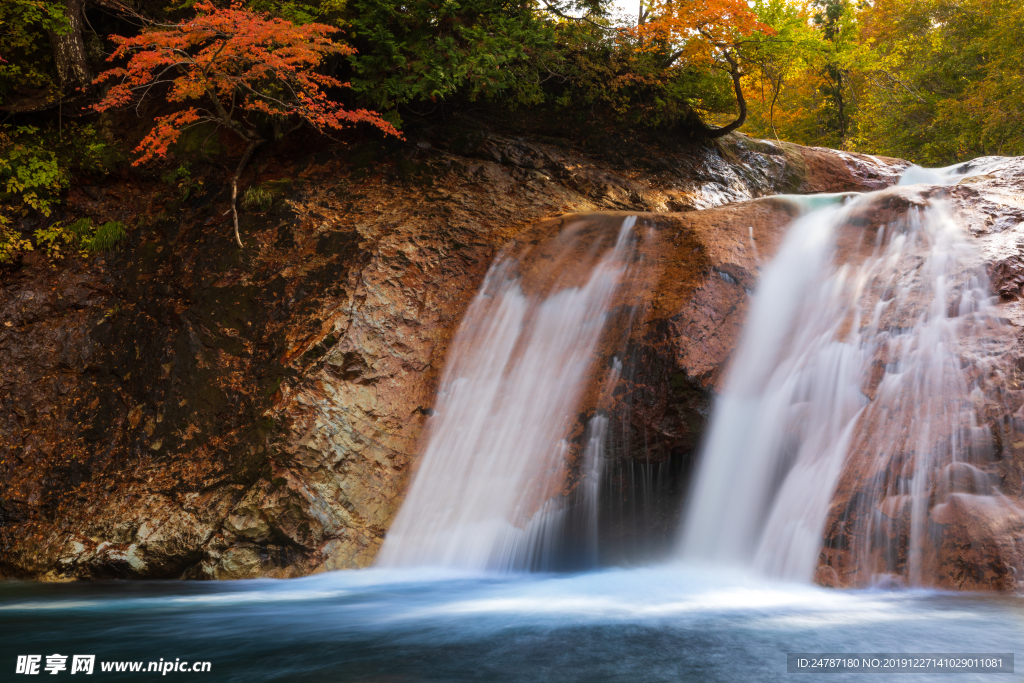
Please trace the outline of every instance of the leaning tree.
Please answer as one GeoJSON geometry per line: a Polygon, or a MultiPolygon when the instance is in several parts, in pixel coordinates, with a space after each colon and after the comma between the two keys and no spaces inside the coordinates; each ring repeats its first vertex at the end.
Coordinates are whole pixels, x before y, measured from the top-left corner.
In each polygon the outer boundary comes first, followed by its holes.
{"type": "Polygon", "coordinates": [[[740,61],[740,49],[756,32],[765,35],[774,34],[774,30],[761,22],[745,0],[641,0],[638,24],[627,31],[638,43],[639,49],[663,55],[663,69],[712,67],[724,71],[730,76],[735,94],[738,112],[736,119],[722,127],[708,127],[697,117],[692,117],[698,136],[708,138],[718,138],[738,129],[746,120],[747,106],[742,87],[743,72],[740,61]]]}

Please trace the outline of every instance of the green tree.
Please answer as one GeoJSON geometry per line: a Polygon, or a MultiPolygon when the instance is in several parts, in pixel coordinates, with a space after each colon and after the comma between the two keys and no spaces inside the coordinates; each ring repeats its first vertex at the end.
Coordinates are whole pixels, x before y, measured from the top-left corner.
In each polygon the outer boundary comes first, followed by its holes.
{"type": "Polygon", "coordinates": [[[840,146],[846,138],[851,116],[849,97],[851,74],[848,61],[843,57],[855,38],[856,26],[847,0],[813,0],[814,22],[821,30],[822,37],[828,46],[827,55],[819,67],[820,86],[819,91],[824,98],[820,113],[823,124],[840,146]]]}
{"type": "Polygon", "coordinates": [[[66,33],[70,28],[61,3],[50,0],[4,0],[0,5],[0,103],[6,102],[11,95],[19,89],[54,90],[56,75],[47,38],[49,34],[66,33]]]}
{"type": "Polygon", "coordinates": [[[748,48],[748,60],[757,66],[750,74],[751,90],[756,96],[752,106],[750,133],[764,137],[776,137],[797,143],[842,148],[850,147],[864,90],[871,86],[865,75],[878,69],[878,56],[871,46],[860,39],[862,7],[845,0],[811,0],[804,2],[789,0],[756,0],[753,7],[763,22],[775,29],[775,34],[758,40],[748,48]]]}
{"type": "Polygon", "coordinates": [[[812,84],[821,63],[826,59],[829,49],[820,29],[814,25],[807,7],[789,0],[755,0],[752,6],[760,21],[774,29],[774,35],[762,35],[744,45],[743,56],[754,68],[749,71],[747,89],[751,96],[751,102],[748,128],[751,134],[767,138],[822,142],[816,113],[821,105],[818,89],[812,84]]]}
{"type": "Polygon", "coordinates": [[[1024,132],[1020,124],[1020,113],[1024,107],[1024,79],[1020,66],[1024,61],[1024,5],[1012,0],[879,0],[866,13],[863,41],[872,45],[882,57],[877,68],[867,73],[874,87],[868,91],[858,120],[855,142],[859,150],[901,156],[926,165],[944,165],[983,155],[1024,155],[1024,132]]]}
{"type": "Polygon", "coordinates": [[[351,79],[352,90],[376,110],[394,112],[399,105],[419,107],[458,96],[471,100],[504,98],[513,102],[532,104],[544,100],[535,63],[549,57],[555,46],[555,34],[552,20],[531,1],[515,0],[349,0],[346,5],[328,5],[328,9],[343,8],[347,37],[359,51],[350,58],[354,72],[351,79]]]}

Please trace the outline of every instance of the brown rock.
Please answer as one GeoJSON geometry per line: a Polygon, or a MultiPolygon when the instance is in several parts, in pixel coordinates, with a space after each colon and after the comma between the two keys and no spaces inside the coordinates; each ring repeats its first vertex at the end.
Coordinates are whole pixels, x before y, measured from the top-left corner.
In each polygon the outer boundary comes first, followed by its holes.
{"type": "MultiPolygon", "coordinates": [[[[928,448],[937,455],[927,490],[917,503],[926,519],[914,540],[911,496],[892,493],[915,466],[915,452],[921,435],[891,424],[889,416],[867,408],[858,424],[845,471],[839,482],[822,542],[841,585],[875,585],[881,576],[896,576],[906,583],[911,558],[916,558],[922,583],[948,589],[1018,591],[1024,574],[1022,481],[1024,476],[1024,421],[1019,420],[1021,369],[1024,365],[1024,318],[1020,313],[1017,255],[1024,240],[1024,222],[1019,221],[1024,165],[1019,158],[996,163],[987,159],[991,171],[948,187],[919,185],[887,190],[853,219],[863,225],[874,226],[891,223],[927,200],[943,202],[977,244],[978,259],[953,276],[961,280],[972,276],[972,269],[984,268],[993,278],[992,287],[1001,297],[1002,322],[989,320],[974,324],[957,351],[978,424],[948,419],[931,422],[928,448]],[[881,459],[872,434],[887,434],[889,459],[881,459]],[[863,502],[879,496],[879,486],[887,486],[890,493],[869,510],[863,502]],[[959,451],[947,452],[954,432],[959,451]],[[870,538],[862,536],[868,528],[875,530],[870,538]]],[[[900,312],[882,317],[883,327],[909,327],[929,302],[903,298],[900,312]]],[[[873,403],[890,359],[878,358],[863,393],[873,403]]],[[[850,239],[844,259],[855,253],[857,239],[850,239]]]]}
{"type": "MultiPolygon", "coordinates": [[[[135,178],[131,191],[118,179],[92,193],[90,216],[135,226],[120,254],[52,265],[35,253],[0,275],[0,574],[46,578],[284,576],[369,564],[398,508],[453,331],[496,251],[518,235],[549,235],[564,219],[542,221],[553,214],[607,210],[703,209],[778,192],[865,189],[886,181],[901,164],[733,137],[709,148],[663,140],[644,149],[625,144],[596,157],[575,149],[473,132],[404,151],[401,163],[385,155],[358,169],[344,147],[302,160],[272,158],[258,180],[293,188],[267,213],[242,217],[245,250],[238,251],[225,231],[220,180],[211,174],[204,186],[211,192],[186,204],[158,184],[135,178]]],[[[626,394],[633,408],[629,422],[636,438],[648,438],[652,463],[674,463],[695,449],[712,391],[735,341],[759,266],[750,244],[751,227],[762,259],[770,256],[789,211],[779,202],[760,201],[709,211],[644,217],[656,235],[645,250],[658,293],[650,302],[626,302],[642,311],[630,336],[626,394]]]]}

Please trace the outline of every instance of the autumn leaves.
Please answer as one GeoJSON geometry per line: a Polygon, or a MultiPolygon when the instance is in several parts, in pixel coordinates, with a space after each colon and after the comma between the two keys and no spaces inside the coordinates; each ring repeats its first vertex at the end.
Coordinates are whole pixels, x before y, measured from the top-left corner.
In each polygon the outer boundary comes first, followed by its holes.
{"type": "Polygon", "coordinates": [[[113,82],[103,99],[92,107],[99,112],[140,102],[150,96],[164,98],[168,103],[185,105],[184,109],[155,119],[153,127],[137,147],[137,165],[165,155],[187,127],[208,123],[230,130],[247,145],[232,181],[232,203],[236,239],[241,247],[236,204],[239,178],[256,148],[266,141],[260,124],[269,119],[276,138],[306,124],[319,131],[338,130],[364,122],[389,135],[400,137],[401,133],[374,111],[345,108],[326,94],[329,89],[347,87],[347,83],[316,71],[328,55],[352,55],[353,48],[330,39],[339,29],[316,23],[300,25],[247,10],[238,4],[222,10],[211,3],[196,3],[196,17],[178,24],[151,25],[134,37],[111,36],[117,46],[108,61],[126,61],[126,65],[106,70],[96,80],[97,84],[113,82]]]}

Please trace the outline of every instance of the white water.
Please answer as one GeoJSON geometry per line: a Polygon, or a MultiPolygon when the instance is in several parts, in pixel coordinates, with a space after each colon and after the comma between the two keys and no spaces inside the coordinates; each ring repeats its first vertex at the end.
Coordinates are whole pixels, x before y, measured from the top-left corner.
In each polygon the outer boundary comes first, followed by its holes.
{"type": "MultiPolygon", "coordinates": [[[[388,533],[376,564],[383,567],[439,566],[467,569],[506,569],[542,566],[558,540],[555,530],[565,510],[562,491],[568,432],[577,418],[577,406],[589,376],[595,350],[604,328],[611,299],[626,275],[633,252],[633,217],[625,220],[613,246],[597,260],[585,284],[575,287],[556,287],[545,297],[524,293],[514,258],[499,258],[492,267],[453,340],[434,415],[427,425],[428,437],[407,498],[388,533]]],[[[590,425],[584,477],[597,478],[600,469],[597,462],[605,427],[600,420],[590,425]]],[[[567,249],[573,246],[571,225],[563,231],[567,249]]],[[[584,481],[581,486],[597,495],[596,481],[584,481]]],[[[567,265],[555,259],[550,267],[556,269],[567,265]]]]}
{"type": "MultiPolygon", "coordinates": [[[[958,491],[955,486],[936,486],[936,480],[959,460],[977,460],[968,467],[985,466],[985,446],[992,438],[978,423],[971,398],[976,386],[967,378],[959,340],[997,323],[984,276],[969,269],[974,251],[941,206],[930,205],[870,234],[849,219],[874,198],[869,196],[813,211],[794,222],[778,254],[765,271],[722,395],[717,401],[684,518],[680,555],[691,561],[748,566],[774,577],[807,581],[814,576],[834,495],[844,468],[852,467],[851,480],[859,484],[860,502],[845,513],[852,560],[863,574],[898,574],[900,583],[922,585],[929,510],[958,491]],[[908,558],[880,557],[870,540],[883,531],[883,544],[901,532],[902,505],[910,505],[908,558]]],[[[982,485],[967,493],[999,494],[982,485]]],[[[974,363],[983,370],[987,359],[975,358],[974,363]]]]}
{"type": "Polygon", "coordinates": [[[779,253],[764,273],[729,376],[727,388],[716,404],[684,527],[683,554],[688,558],[728,564],[750,564],[757,558],[774,574],[809,579],[821,541],[821,526],[843,459],[853,420],[866,401],[858,387],[865,354],[857,345],[836,338],[851,299],[856,300],[858,285],[846,272],[830,274],[834,237],[833,228],[845,210],[836,204],[795,221],[779,253]]]}
{"type": "MultiPolygon", "coordinates": [[[[789,229],[781,248],[764,271],[722,393],[715,406],[681,525],[679,557],[693,562],[751,568],[766,576],[805,582],[838,561],[847,573],[842,582],[925,585],[937,540],[933,517],[958,495],[960,505],[1003,505],[992,463],[992,436],[974,412],[981,393],[977,379],[991,373],[998,350],[987,336],[1000,326],[975,249],[940,203],[930,202],[894,212],[885,226],[876,223],[892,207],[875,193],[789,197],[806,212],[789,229]],[[843,538],[839,559],[824,545],[828,520],[843,538]]],[[[613,244],[601,244],[606,234],[568,225],[540,258],[498,257],[455,336],[419,464],[407,497],[385,541],[376,565],[391,568],[432,566],[473,570],[552,569],[560,552],[591,568],[598,562],[600,485],[611,421],[601,410],[583,428],[578,417],[582,393],[594,380],[594,360],[615,294],[635,269],[633,218],[626,220],[613,244]],[[574,484],[568,478],[569,433],[582,438],[574,484]],[[519,268],[534,273],[527,286],[519,268]]],[[[939,170],[909,169],[901,184],[948,184],[988,169],[991,159],[939,170]]],[[[600,391],[605,405],[621,373],[616,359],[600,391]]]]}
{"type": "Polygon", "coordinates": [[[965,163],[961,163],[937,169],[925,168],[915,165],[908,167],[901,176],[898,185],[905,186],[917,184],[940,185],[951,185],[971,176],[983,175],[1006,163],[1006,157],[980,157],[965,163]]]}

